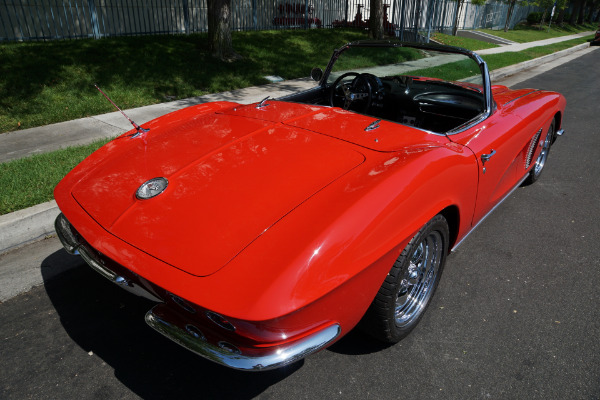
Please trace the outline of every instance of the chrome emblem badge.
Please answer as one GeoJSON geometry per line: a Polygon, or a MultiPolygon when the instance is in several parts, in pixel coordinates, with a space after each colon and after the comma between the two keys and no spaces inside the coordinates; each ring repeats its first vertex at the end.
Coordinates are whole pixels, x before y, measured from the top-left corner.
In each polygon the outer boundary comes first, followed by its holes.
{"type": "Polygon", "coordinates": [[[154,197],[160,194],[165,190],[168,185],[168,180],[162,177],[158,177],[149,180],[145,182],[137,189],[136,193],[136,197],[141,200],[149,199],[154,197]]]}

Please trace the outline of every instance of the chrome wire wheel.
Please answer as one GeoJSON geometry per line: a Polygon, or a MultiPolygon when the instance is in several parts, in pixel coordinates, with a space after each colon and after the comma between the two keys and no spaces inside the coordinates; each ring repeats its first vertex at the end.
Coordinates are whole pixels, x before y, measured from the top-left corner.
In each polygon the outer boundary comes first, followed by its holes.
{"type": "Polygon", "coordinates": [[[527,177],[524,182],[524,185],[529,185],[534,183],[538,180],[542,173],[548,159],[549,154],[554,136],[555,128],[555,121],[553,120],[550,125],[546,134],[543,141],[539,145],[541,149],[540,153],[533,166],[530,170],[527,177]]]}
{"type": "Polygon", "coordinates": [[[411,257],[399,286],[395,304],[395,322],[398,327],[404,327],[410,324],[420,315],[427,305],[433,294],[442,258],[443,244],[441,234],[437,231],[433,231],[424,239],[420,242],[411,257]]]}
{"type": "Polygon", "coordinates": [[[381,341],[388,343],[395,343],[399,341],[411,332],[421,319],[430,303],[442,274],[449,246],[449,226],[445,217],[439,214],[426,223],[404,248],[392,266],[373,301],[360,323],[360,328],[381,341]]]}
{"type": "Polygon", "coordinates": [[[544,141],[541,145],[542,149],[536,161],[533,169],[533,173],[536,178],[540,175],[543,169],[549,154],[550,148],[552,141],[554,126],[554,124],[552,124],[545,137],[544,141]]]}

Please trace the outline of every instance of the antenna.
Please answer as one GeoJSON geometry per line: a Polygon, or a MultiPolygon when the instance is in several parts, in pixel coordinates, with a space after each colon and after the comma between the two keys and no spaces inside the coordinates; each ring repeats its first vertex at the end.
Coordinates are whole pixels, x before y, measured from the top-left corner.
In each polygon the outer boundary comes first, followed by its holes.
{"type": "Polygon", "coordinates": [[[123,116],[131,123],[136,130],[135,134],[130,137],[133,138],[140,136],[140,135],[149,131],[149,129],[142,128],[142,127],[137,124],[126,115],[108,96],[101,90],[97,84],[93,84],[99,92],[119,111],[120,111],[123,116]]]}
{"type": "Polygon", "coordinates": [[[266,101],[270,96],[268,96],[266,97],[260,101],[256,107],[257,108],[259,108],[270,105],[265,103],[266,101]]]}

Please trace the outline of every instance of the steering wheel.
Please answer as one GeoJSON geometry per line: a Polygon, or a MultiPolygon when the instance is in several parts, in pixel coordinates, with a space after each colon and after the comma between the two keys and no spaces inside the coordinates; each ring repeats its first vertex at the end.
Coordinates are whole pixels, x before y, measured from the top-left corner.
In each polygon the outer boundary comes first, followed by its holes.
{"type": "Polygon", "coordinates": [[[338,77],[332,85],[330,93],[330,105],[333,107],[342,104],[342,108],[346,110],[350,108],[351,104],[357,102],[364,103],[360,111],[365,112],[370,108],[373,98],[373,91],[372,86],[366,74],[361,74],[354,72],[347,72],[338,77]],[[341,82],[346,78],[354,75],[354,79],[350,82],[341,82]]]}

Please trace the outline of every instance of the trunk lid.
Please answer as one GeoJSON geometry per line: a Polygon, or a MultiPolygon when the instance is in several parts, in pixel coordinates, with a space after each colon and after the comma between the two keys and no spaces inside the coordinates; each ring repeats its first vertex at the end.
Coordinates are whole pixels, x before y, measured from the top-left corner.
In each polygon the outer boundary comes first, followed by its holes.
{"type": "MultiPolygon", "coordinates": [[[[175,267],[197,276],[207,276],[217,271],[271,226],[304,201],[324,187],[364,161],[364,156],[353,146],[329,137],[278,122],[273,118],[238,115],[233,111],[225,113],[218,113],[178,119],[172,116],[150,123],[151,131],[139,138],[121,137],[118,151],[113,151],[73,187],[72,196],[105,229],[134,246],[175,267]],[[151,199],[140,200],[135,197],[136,190],[143,182],[156,177],[165,177],[170,183],[163,193],[151,199]]],[[[292,104],[284,119],[300,118],[315,111],[315,107],[292,104]]]]}

